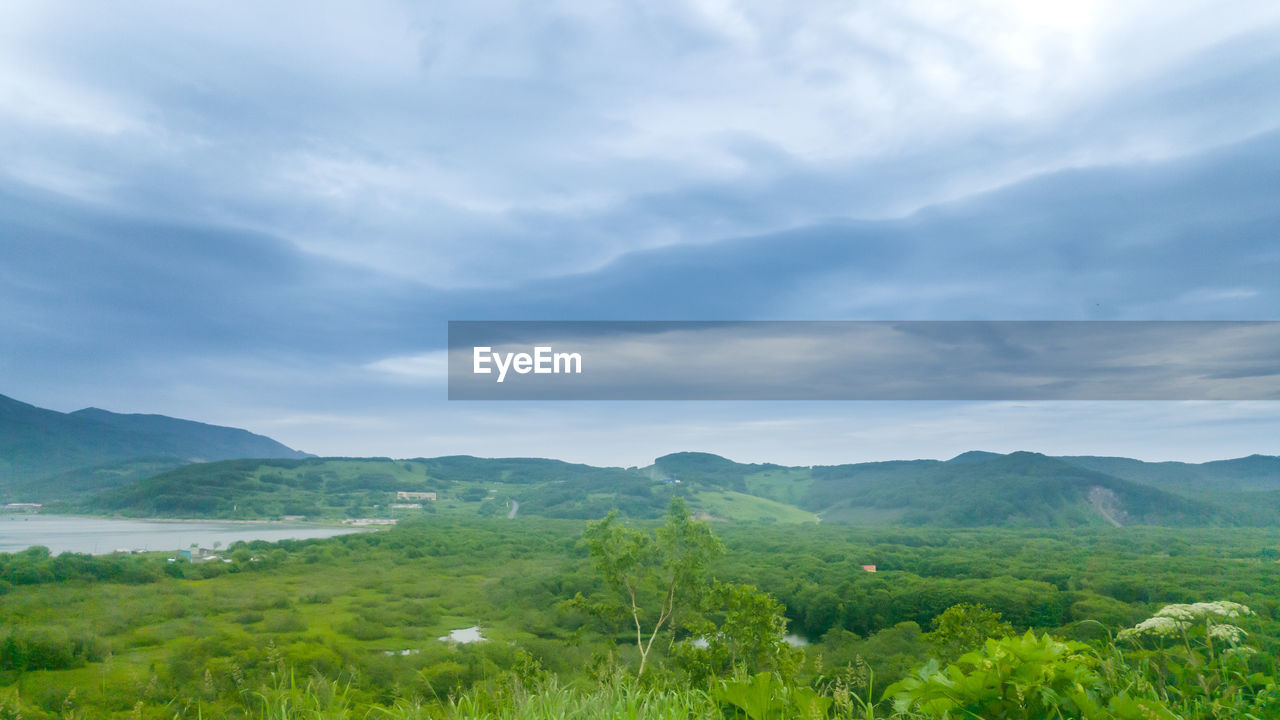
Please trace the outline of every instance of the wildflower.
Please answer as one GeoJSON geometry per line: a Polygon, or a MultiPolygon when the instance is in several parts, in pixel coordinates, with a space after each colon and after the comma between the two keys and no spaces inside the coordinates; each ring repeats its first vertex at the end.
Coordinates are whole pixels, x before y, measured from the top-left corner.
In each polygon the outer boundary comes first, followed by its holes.
{"type": "Polygon", "coordinates": [[[1191,604],[1170,604],[1162,608],[1156,613],[1156,617],[1165,617],[1187,622],[1213,617],[1228,618],[1234,618],[1254,614],[1246,605],[1229,601],[1215,601],[1213,602],[1202,602],[1191,604]]]}
{"type": "Polygon", "coordinates": [[[1209,636],[1214,639],[1224,641],[1232,645],[1236,645],[1240,642],[1247,636],[1247,632],[1236,626],[1228,624],[1213,625],[1208,631],[1209,636]]]}
{"type": "Polygon", "coordinates": [[[1160,609],[1154,616],[1120,632],[1117,637],[1121,640],[1145,636],[1166,636],[1180,633],[1199,621],[1206,621],[1209,637],[1233,645],[1242,641],[1248,635],[1243,629],[1231,624],[1215,624],[1215,620],[1235,618],[1254,614],[1246,605],[1229,601],[1216,601],[1188,604],[1169,604],[1160,609]]]}
{"type": "Polygon", "coordinates": [[[1123,630],[1118,635],[1118,639],[1126,639],[1131,637],[1149,635],[1163,636],[1176,634],[1187,628],[1187,623],[1173,617],[1158,615],[1138,623],[1135,627],[1123,630]]]}

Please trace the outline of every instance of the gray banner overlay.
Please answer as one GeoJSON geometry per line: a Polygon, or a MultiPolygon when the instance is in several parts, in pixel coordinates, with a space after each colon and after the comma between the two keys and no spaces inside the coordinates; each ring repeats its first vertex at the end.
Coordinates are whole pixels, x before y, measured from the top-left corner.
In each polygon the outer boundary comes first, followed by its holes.
{"type": "Polygon", "coordinates": [[[448,383],[450,400],[1280,400],[1280,322],[1053,321],[579,322],[453,322],[449,322],[448,383]]]}

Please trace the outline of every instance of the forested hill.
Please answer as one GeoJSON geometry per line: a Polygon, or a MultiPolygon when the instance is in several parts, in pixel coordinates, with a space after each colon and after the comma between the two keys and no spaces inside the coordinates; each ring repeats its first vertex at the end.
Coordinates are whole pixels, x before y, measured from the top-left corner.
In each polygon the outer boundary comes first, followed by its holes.
{"type": "MultiPolygon", "coordinates": [[[[1062,459],[1029,452],[1017,452],[1006,455],[974,451],[946,460],[907,460],[801,468],[772,465],[745,465],[702,453],[680,453],[659,458],[654,464],[665,475],[776,499],[819,514],[824,520],[921,525],[972,526],[990,525],[1065,526],[1102,524],[1191,525],[1239,522],[1226,507],[1075,465],[1062,459]]],[[[1275,514],[1263,514],[1245,521],[1267,522],[1275,514]]]]}
{"type": "Polygon", "coordinates": [[[1280,457],[1255,454],[1244,458],[1214,461],[1196,464],[1176,462],[1144,462],[1128,458],[1083,456],[1061,458],[1073,464],[1119,477],[1164,488],[1205,492],[1224,491],[1231,492],[1280,491],[1280,457]]]}
{"type": "Polygon", "coordinates": [[[399,460],[384,458],[322,458],[275,460],[241,460],[185,466],[106,493],[82,497],[70,509],[141,516],[259,518],[298,516],[318,519],[415,517],[420,515],[597,518],[615,508],[635,519],[658,517],[674,494],[686,497],[694,511],[712,519],[775,522],[844,522],[867,525],[1068,527],[1142,525],[1179,526],[1275,524],[1280,518],[1276,492],[1256,489],[1253,479],[1222,480],[1224,489],[1214,495],[1119,477],[1059,458],[1028,452],[1007,454],[969,452],[947,461],[916,460],[805,467],[739,463],[707,453],[679,453],[660,457],[648,468],[597,467],[538,458],[491,459],[461,456],[399,460]],[[432,493],[432,499],[403,496],[399,493],[432,493]]]}
{"type": "Polygon", "coordinates": [[[308,456],[264,436],[243,430],[157,415],[120,414],[94,408],[65,413],[44,409],[0,395],[0,496],[9,501],[39,501],[60,497],[70,497],[85,491],[130,483],[159,471],[189,463],[238,458],[300,458],[308,456]]]}
{"type": "Polygon", "coordinates": [[[824,515],[834,519],[843,516],[856,517],[868,507],[899,513],[896,519],[905,524],[970,526],[993,525],[1041,526],[1111,525],[1198,525],[1226,520],[1222,509],[1150,486],[1108,475],[1036,453],[1018,452],[990,457],[961,456],[946,462],[917,461],[913,463],[838,466],[814,468],[805,506],[824,508],[824,515]]]}

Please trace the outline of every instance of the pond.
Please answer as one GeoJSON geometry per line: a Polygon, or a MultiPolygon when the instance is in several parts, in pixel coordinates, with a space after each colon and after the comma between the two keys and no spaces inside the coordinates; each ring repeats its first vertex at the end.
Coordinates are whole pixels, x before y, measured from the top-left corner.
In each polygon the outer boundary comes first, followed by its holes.
{"type": "Polygon", "coordinates": [[[481,633],[479,625],[451,631],[448,635],[438,638],[440,641],[464,644],[479,642],[485,640],[481,633]]]}
{"type": "Polygon", "coordinates": [[[265,522],[129,520],[37,514],[0,514],[0,552],[17,552],[34,545],[46,546],[55,555],[64,552],[107,554],[118,550],[171,551],[187,548],[194,544],[211,549],[215,544],[224,547],[238,541],[299,539],[320,538],[362,531],[348,527],[332,527],[301,523],[265,522]]]}

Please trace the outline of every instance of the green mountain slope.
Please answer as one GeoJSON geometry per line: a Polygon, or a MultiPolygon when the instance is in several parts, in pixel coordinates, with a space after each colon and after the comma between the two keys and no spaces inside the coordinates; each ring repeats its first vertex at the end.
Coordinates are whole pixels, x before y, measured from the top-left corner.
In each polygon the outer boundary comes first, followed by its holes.
{"type": "Polygon", "coordinates": [[[8,501],[37,501],[70,496],[108,484],[135,481],[141,472],[156,471],[191,462],[250,457],[306,457],[305,453],[295,451],[269,438],[243,430],[154,415],[125,415],[92,408],[70,413],[53,412],[0,395],[0,497],[8,501]]]}
{"type": "Polygon", "coordinates": [[[1260,492],[1280,490],[1280,457],[1254,454],[1248,457],[1195,464],[1178,462],[1148,462],[1118,457],[1074,456],[1060,458],[1070,463],[1125,479],[1167,489],[1201,492],[1260,492]]]}
{"type": "Polygon", "coordinates": [[[1199,525],[1223,521],[1223,511],[1205,503],[1035,453],[1020,452],[989,458],[962,457],[946,462],[922,461],[813,468],[813,484],[804,504],[811,509],[822,507],[824,517],[838,519],[844,511],[870,508],[897,511],[896,520],[905,524],[967,526],[994,525],[1047,527],[1108,524],[1199,525]]]}
{"type": "Polygon", "coordinates": [[[1234,523],[1249,525],[1268,525],[1280,521],[1280,457],[1252,455],[1248,457],[1195,464],[1176,462],[1144,462],[1127,458],[1082,456],[1061,458],[1073,464],[1180,494],[1221,508],[1234,523]]]}
{"type": "MultiPolygon", "coordinates": [[[[1265,486],[1256,475],[1277,459],[1259,456],[1205,464],[1218,472],[1219,489],[1209,494],[1191,482],[1189,488],[1161,487],[1142,481],[1147,476],[1131,471],[1132,479],[1088,468],[1066,459],[1023,452],[1006,455],[971,450],[948,461],[907,460],[806,468],[738,463],[706,453],[679,453],[658,458],[652,469],[662,475],[703,486],[750,493],[817,513],[825,520],[857,523],[962,526],[994,525],[1051,527],[1114,524],[1192,525],[1217,524],[1265,525],[1280,520],[1280,505],[1274,501],[1279,495],[1248,490],[1265,486]]],[[[1153,464],[1116,458],[1140,467],[1153,464]]]]}
{"type": "Polygon", "coordinates": [[[199,462],[239,458],[306,458],[309,454],[294,450],[268,437],[237,428],[214,425],[153,414],[119,414],[95,408],[86,408],[69,414],[74,417],[93,421],[144,437],[159,450],[170,449],[168,453],[158,452],[153,454],[187,458],[199,462]]]}
{"type": "Polygon", "coordinates": [[[189,460],[165,457],[143,457],[118,461],[96,466],[77,468],[49,477],[15,480],[3,491],[10,497],[34,498],[38,501],[72,500],[93,493],[115,488],[125,487],[161,473],[190,464],[189,460]]]}

